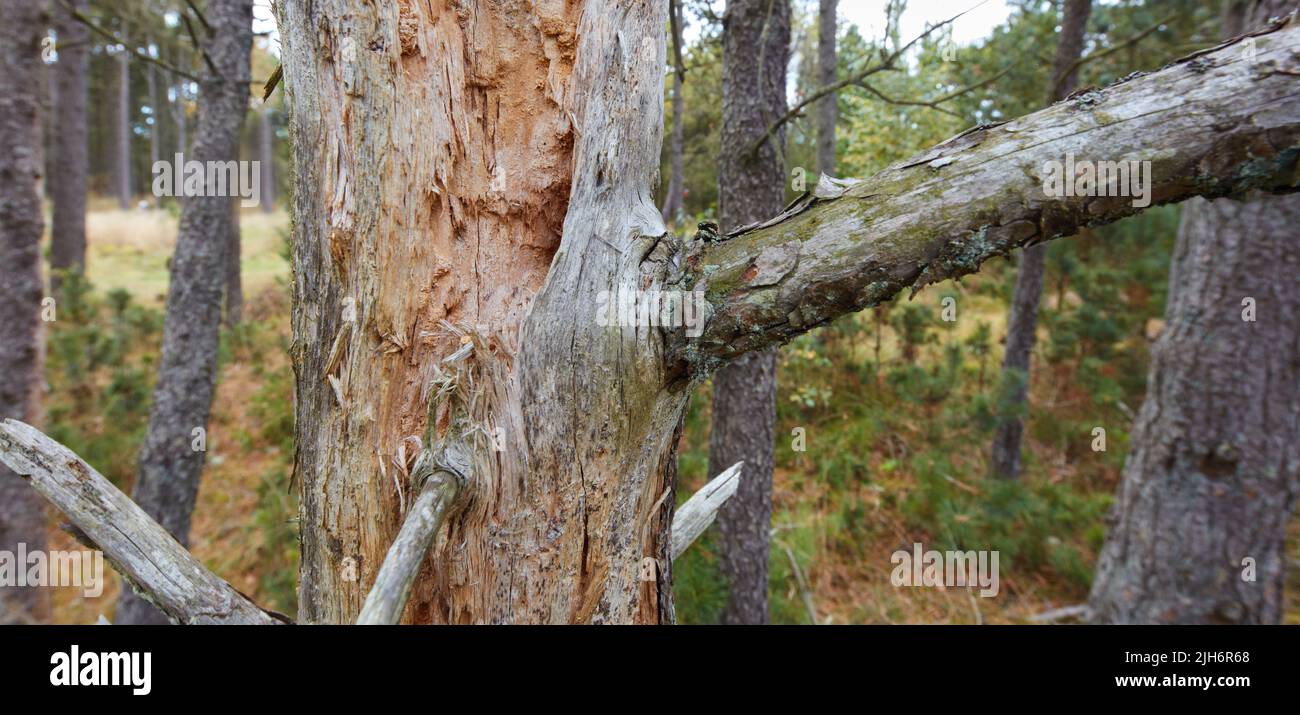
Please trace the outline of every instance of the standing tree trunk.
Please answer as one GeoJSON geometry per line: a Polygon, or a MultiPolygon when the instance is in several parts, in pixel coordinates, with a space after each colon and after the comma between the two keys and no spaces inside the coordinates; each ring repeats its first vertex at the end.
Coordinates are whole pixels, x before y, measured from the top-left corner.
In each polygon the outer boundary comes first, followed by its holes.
{"type": "MultiPolygon", "coordinates": [[[[1036,336],[1037,317],[1045,267],[1046,244],[1038,243],[1022,250],[1009,317],[998,404],[1001,413],[992,448],[991,471],[998,478],[1017,479],[1021,471],[1021,448],[1030,381],[1029,373],[1031,356],[1036,336]]],[[[1091,8],[1091,0],[1066,0],[1054,63],[1048,91],[1048,104],[1058,101],[1072,93],[1077,80],[1077,69],[1070,70],[1081,55],[1086,27],[1091,8]]]]}
{"type": "MultiPolygon", "coordinates": [[[[204,462],[207,427],[215,381],[218,343],[228,240],[231,230],[231,198],[227,196],[188,197],[183,205],[176,248],[172,261],[159,374],[154,392],[149,424],[140,458],[140,471],[134,494],[135,501],[183,544],[187,544],[191,518],[204,462]]],[[[221,76],[205,76],[200,85],[198,123],[192,157],[201,163],[238,161],[241,129],[249,95],[248,81],[252,34],[252,0],[210,0],[205,11],[212,33],[205,35],[204,46],[221,76]]],[[[116,623],[152,623],[164,620],[160,612],[135,594],[126,591],[119,602],[116,623]]]]}
{"type": "MultiPolygon", "coordinates": [[[[40,163],[40,96],[41,41],[47,19],[45,4],[31,0],[0,0],[0,262],[5,274],[0,283],[0,417],[32,421],[38,409],[36,393],[40,378],[39,324],[42,296],[39,247],[44,228],[41,201],[37,188],[43,168],[40,163]]],[[[44,504],[38,494],[8,468],[0,464],[0,550],[15,554],[23,543],[29,552],[46,549],[44,504]]],[[[47,620],[50,614],[47,588],[0,586],[0,623],[17,623],[47,620]]]]}
{"type": "MultiPolygon", "coordinates": [[[[764,143],[758,152],[750,151],[774,120],[786,111],[786,71],[790,34],[789,4],[787,0],[729,0],[726,11],[723,40],[723,120],[719,174],[719,213],[722,231],[727,232],[778,214],[784,202],[783,135],[764,143]]],[[[776,397],[776,348],[759,350],[719,369],[714,377],[710,445],[709,474],[716,474],[739,461],[745,461],[744,474],[738,493],[721,508],[717,521],[721,537],[719,570],[728,583],[729,597],[721,616],[723,623],[742,624],[768,622],[767,587],[776,397]]]]}
{"type": "Polygon", "coordinates": [[[188,80],[181,78],[177,78],[177,83],[174,87],[174,98],[171,103],[171,110],[176,129],[176,152],[183,153],[188,149],[187,117],[185,106],[185,97],[188,80]]]}
{"type": "Polygon", "coordinates": [[[684,101],[683,85],[685,70],[682,54],[682,43],[683,21],[680,4],[681,0],[669,0],[670,28],[672,39],[674,66],[672,96],[672,125],[670,137],[670,176],[662,211],[662,217],[665,222],[675,221],[678,215],[683,210],[684,172],[684,101]]]}
{"type": "MultiPolygon", "coordinates": [[[[1281,620],[1286,528],[1300,487],[1300,285],[1295,274],[1300,258],[1294,227],[1300,222],[1300,196],[1252,196],[1245,200],[1193,200],[1185,202],[1171,266],[1166,323],[1153,349],[1146,398],[1132,430],[1131,443],[1090,600],[1094,620],[1107,623],[1275,623],[1281,620]]],[[[1293,0],[1239,3],[1224,30],[1231,37],[1292,9],[1293,0]]]]}
{"type": "MultiPolygon", "coordinates": [[[[160,159],[160,127],[159,100],[156,73],[156,67],[152,64],[148,64],[146,68],[146,75],[147,89],[150,106],[149,143],[150,153],[150,167],[154,166],[160,159]]],[[[156,195],[153,199],[154,208],[158,208],[161,204],[161,197],[156,195]]]]}
{"type": "MultiPolygon", "coordinates": [[[[836,82],[838,71],[836,41],[838,0],[819,0],[817,78],[818,86],[829,86],[836,82]]],[[[837,93],[831,92],[818,103],[816,111],[816,169],[819,173],[831,176],[835,174],[836,152],[837,93]]]]}
{"type": "Polygon", "coordinates": [[[1259,57],[1281,70],[1261,77],[1241,65],[1237,46],[1209,54],[1215,70],[1197,74],[1184,63],[1098,91],[1107,113],[1064,105],[1000,126],[979,128],[865,181],[805,198],[775,222],[712,241],[675,241],[651,200],[662,146],[666,6],[608,0],[532,5],[483,2],[473,12],[407,1],[359,7],[347,0],[278,4],[285,86],[294,147],[293,346],[296,398],[296,479],[301,488],[301,622],[353,622],[412,499],[411,469],[430,446],[457,442],[473,459],[462,503],[434,540],[403,617],[412,622],[661,622],[671,617],[669,567],[672,443],[690,391],[726,360],[776,344],[845,313],[891,299],[898,291],[973,271],[993,254],[1137,212],[1130,204],[1044,196],[1035,169],[1080,141],[1142,156],[1162,152],[1151,173],[1156,202],[1292,185],[1293,156],[1283,151],[1300,143],[1295,52],[1300,28],[1277,29],[1259,39],[1259,57]],[[604,311],[612,291],[699,289],[711,312],[700,337],[672,327],[610,326],[604,311]]]}
{"type": "Polygon", "coordinates": [[[124,210],[131,208],[132,196],[131,171],[131,119],[129,65],[130,51],[124,47],[115,54],[115,61],[117,65],[117,93],[115,107],[116,111],[114,131],[115,135],[115,149],[113,159],[113,188],[120,208],[124,210]]]}
{"type": "Polygon", "coordinates": [[[275,173],[274,169],[275,157],[273,140],[274,132],[271,107],[264,107],[258,115],[259,119],[259,143],[258,154],[260,161],[260,170],[261,210],[265,213],[273,213],[276,196],[275,173]]]}
{"type": "MultiPolygon", "coordinates": [[[[88,162],[87,85],[89,28],[71,17],[64,4],[57,2],[53,4],[54,22],[59,41],[58,60],[52,69],[55,77],[57,106],[53,118],[53,176],[50,182],[52,200],[51,284],[56,293],[62,271],[83,272],[85,267],[87,179],[88,162]]],[[[73,7],[84,14],[86,0],[78,0],[73,7]]]]}

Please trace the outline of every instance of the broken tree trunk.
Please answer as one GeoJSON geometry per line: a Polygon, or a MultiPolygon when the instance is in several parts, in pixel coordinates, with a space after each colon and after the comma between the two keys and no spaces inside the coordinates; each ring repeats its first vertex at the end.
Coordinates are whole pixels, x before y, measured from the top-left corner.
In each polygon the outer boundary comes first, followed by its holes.
{"type": "Polygon", "coordinates": [[[401,523],[401,501],[412,491],[403,447],[426,430],[467,440],[476,460],[466,504],[436,536],[402,617],[407,622],[659,622],[671,619],[670,546],[672,438],[691,388],[727,359],[774,344],[911,287],[974,271],[992,255],[1139,211],[1127,199],[1045,196],[1039,173],[1044,162],[1099,146],[1112,158],[1151,159],[1154,203],[1261,188],[1292,191],[1300,136],[1299,29],[1288,26],[1256,37],[1259,64],[1244,66],[1237,47],[1222,48],[1002,125],[974,130],[862,183],[822,188],[770,224],[737,231],[722,242],[676,242],[651,201],[661,142],[665,54],[663,4],[591,0],[559,6],[479,5],[472,14],[446,4],[395,3],[358,8],[345,0],[278,4],[290,125],[295,144],[293,349],[302,541],[300,621],[354,622],[401,523]],[[699,288],[709,303],[703,336],[656,326],[608,326],[603,309],[612,291],[699,288]],[[445,361],[468,346],[460,385],[472,386],[469,400],[446,401],[445,361]],[[646,556],[660,562],[654,578],[640,580],[646,556]]]}

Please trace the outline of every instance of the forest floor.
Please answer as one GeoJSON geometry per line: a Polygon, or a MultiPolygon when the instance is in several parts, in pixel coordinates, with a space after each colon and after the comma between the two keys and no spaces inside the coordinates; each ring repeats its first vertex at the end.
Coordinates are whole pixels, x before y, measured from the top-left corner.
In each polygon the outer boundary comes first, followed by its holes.
{"type": "MultiPolygon", "coordinates": [[[[780,371],[770,588],[772,620],[790,622],[849,623],[1023,623],[1039,612],[1085,602],[1107,507],[1119,477],[1128,426],[1122,414],[1136,410],[1140,399],[1090,419],[1086,389],[1071,383],[1077,365],[1035,358],[1024,479],[1011,485],[985,478],[990,394],[1001,356],[997,341],[1005,326],[1005,298],[996,290],[1014,270],[1005,263],[958,286],[936,286],[894,306],[878,321],[872,311],[852,316],[783,348],[780,371]],[[982,599],[974,589],[912,588],[891,585],[891,554],[919,542],[927,549],[997,549],[1001,554],[998,596],[982,599]],[[917,320],[938,321],[946,295],[958,297],[962,317],[951,325],[917,329],[917,320]],[[1104,454],[1088,449],[1091,423],[1105,424],[1112,443],[1104,454]]],[[[245,211],[241,216],[246,322],[225,334],[205,471],[194,518],[190,548],[206,565],[261,604],[293,615],[297,564],[296,498],[289,484],[292,465],[292,373],[286,352],[289,339],[288,266],[285,257],[287,215],[245,211]]],[[[90,308],[81,308],[93,330],[67,319],[54,323],[47,369],[46,428],[129,493],[146,416],[177,216],[172,211],[119,211],[94,203],[88,217],[90,308]],[[86,357],[84,343],[108,344],[105,355],[86,357]]],[[[679,619],[687,623],[713,622],[725,598],[708,533],[674,566],[679,619]]],[[[680,451],[681,499],[706,481],[709,388],[705,385],[693,398],[680,451]]],[[[112,614],[119,582],[107,567],[108,585],[97,599],[70,588],[55,591],[55,621],[86,624],[112,614]]],[[[1300,521],[1293,520],[1288,543],[1287,623],[1300,621],[1300,521]]],[[[78,549],[51,512],[51,548],[78,549]]]]}

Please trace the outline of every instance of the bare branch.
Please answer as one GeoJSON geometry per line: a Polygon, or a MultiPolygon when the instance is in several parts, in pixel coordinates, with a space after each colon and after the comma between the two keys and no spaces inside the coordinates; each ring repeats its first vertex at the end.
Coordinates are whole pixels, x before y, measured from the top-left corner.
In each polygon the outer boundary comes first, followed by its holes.
{"type": "Polygon", "coordinates": [[[149,55],[108,30],[103,28],[70,5],[66,5],[65,10],[71,18],[86,26],[93,32],[115,44],[119,44],[139,59],[179,76],[198,82],[200,78],[175,66],[149,55]]]}
{"type": "Polygon", "coordinates": [[[682,328],[668,333],[668,370],[682,378],[706,375],[723,362],[753,349],[783,342],[843,315],[887,301],[900,291],[971,273],[991,257],[1140,212],[1147,206],[1181,201],[1193,196],[1223,197],[1252,191],[1292,192],[1300,188],[1300,26],[1293,15],[1255,34],[1255,51],[1244,54],[1234,41],[1186,58],[1152,74],[1135,74],[1104,89],[1078,93],[1054,106],[1007,123],[977,127],[863,181],[824,180],[773,220],[739,229],[718,241],[692,241],[682,261],[684,273],[675,285],[705,292],[707,318],[701,336],[691,339],[682,328]],[[1044,167],[1077,153],[1080,160],[1119,162],[1141,180],[1080,196],[1044,190],[1044,167]]]}
{"type": "Polygon", "coordinates": [[[801,115],[804,109],[826,96],[847,87],[860,84],[867,78],[880,72],[897,69],[897,62],[915,45],[937,30],[955,21],[983,3],[983,1],[975,6],[948,19],[929,27],[923,32],[885,57],[879,64],[870,65],[863,69],[833,83],[813,90],[804,99],[793,106],[781,117],[768,126],[766,133],[749,149],[751,153],[757,152],[765,142],[769,140],[781,126],[801,115]]]}
{"type": "Polygon", "coordinates": [[[213,77],[222,77],[222,74],[216,66],[214,61],[208,53],[204,45],[199,39],[187,14],[182,13],[181,18],[188,34],[194,46],[201,54],[213,77]]]}
{"type": "Polygon", "coordinates": [[[738,462],[710,481],[686,501],[675,513],[671,528],[671,543],[670,550],[671,558],[675,560],[712,524],[721,506],[737,492],[744,462],[738,462]]]}
{"type": "Polygon", "coordinates": [[[946,109],[940,105],[970,92],[986,87],[1009,73],[1013,67],[1009,67],[984,80],[955,90],[932,100],[901,100],[888,97],[868,82],[862,81],[859,85],[881,100],[887,103],[902,106],[915,106],[929,108],[956,117],[962,117],[959,113],[946,109]]]}
{"type": "Polygon", "coordinates": [[[410,594],[413,583],[421,565],[439,530],[448,517],[460,504],[471,470],[469,458],[455,444],[446,446],[437,456],[428,448],[421,451],[411,475],[412,482],[419,491],[397,536],[388,551],[379,572],[357,619],[358,625],[381,625],[398,623],[410,594]]]}
{"type": "Polygon", "coordinates": [[[1077,70],[1085,64],[1102,58],[1136,44],[1166,24],[1175,19],[1177,15],[1169,15],[1144,30],[1120,43],[1099,51],[1091,53],[1076,60],[1056,79],[1053,88],[1053,97],[1059,92],[1066,79],[1074,75],[1077,70]]]}
{"type": "Polygon", "coordinates": [[[223,624],[268,625],[280,622],[201,565],[187,550],[137,505],[70,450],[23,422],[7,419],[0,425],[0,461],[26,480],[70,520],[142,597],[150,601],[174,622],[185,624],[223,624]]]}

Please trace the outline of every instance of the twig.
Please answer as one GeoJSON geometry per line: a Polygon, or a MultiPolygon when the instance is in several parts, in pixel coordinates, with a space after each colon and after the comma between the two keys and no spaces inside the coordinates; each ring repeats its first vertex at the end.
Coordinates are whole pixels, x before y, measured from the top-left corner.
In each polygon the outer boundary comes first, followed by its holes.
{"type": "Polygon", "coordinates": [[[420,567],[439,530],[451,513],[462,504],[461,497],[469,480],[471,468],[468,456],[455,444],[450,444],[437,454],[427,449],[421,451],[411,475],[412,482],[419,493],[413,502],[398,534],[388,551],[356,622],[360,625],[396,624],[400,619],[420,567]]]}
{"type": "Polygon", "coordinates": [[[940,106],[942,104],[965,94],[982,88],[991,84],[1009,73],[1013,67],[1007,68],[988,78],[979,82],[960,88],[933,100],[899,100],[888,97],[869,83],[864,81],[857,84],[886,103],[903,106],[915,106],[929,108],[956,117],[962,116],[958,113],[940,106]]]}
{"type": "Polygon", "coordinates": [[[126,41],[110,31],[100,27],[93,21],[88,18],[73,7],[67,6],[66,11],[73,19],[86,26],[93,32],[110,41],[114,44],[120,44],[127,50],[143,61],[150,63],[174,74],[196,82],[202,81],[199,77],[176,67],[159,59],[154,58],[138,48],[133,47],[126,41]]]}
{"type": "Polygon", "coordinates": [[[739,486],[743,462],[738,462],[710,481],[686,501],[675,513],[671,527],[671,542],[670,549],[671,557],[674,561],[687,549],[714,520],[720,507],[736,493],[739,486]]]}
{"type": "Polygon", "coordinates": [[[1083,620],[1087,620],[1091,614],[1091,610],[1088,605],[1083,604],[1076,605],[1058,608],[1043,612],[1029,617],[1029,621],[1037,623],[1049,623],[1064,620],[1078,619],[1083,620]]]}
{"type": "Polygon", "coordinates": [[[980,3],[948,19],[933,25],[904,45],[888,55],[880,64],[872,65],[852,75],[816,89],[769,126],[763,136],[758,139],[750,149],[750,153],[755,153],[771,138],[780,127],[801,114],[804,108],[816,102],[827,95],[849,86],[859,84],[868,77],[883,71],[897,69],[896,64],[899,59],[916,44],[940,28],[953,22],[988,0],[982,0],[980,3]]]}
{"type": "Polygon", "coordinates": [[[789,561],[806,610],[813,625],[819,625],[820,621],[809,589],[801,569],[792,551],[788,545],[782,544],[783,549],[789,561]]]}
{"type": "Polygon", "coordinates": [[[1172,14],[1159,21],[1132,37],[1120,43],[1077,59],[1055,81],[1053,88],[1053,97],[1057,94],[1066,78],[1071,76],[1083,65],[1106,56],[1135,44],[1176,18],[1177,14],[1172,14]]]}
{"type": "Polygon", "coordinates": [[[124,579],[142,596],[175,622],[186,624],[225,624],[268,625],[280,622],[204,567],[147,513],[69,449],[51,439],[32,426],[7,418],[0,426],[0,461],[28,482],[66,516],[92,546],[99,549],[124,579]]]}
{"type": "Polygon", "coordinates": [[[222,74],[217,67],[203,44],[199,39],[187,14],[182,13],[181,17],[192,42],[195,47],[200,53],[214,77],[222,77],[222,74]]]}

